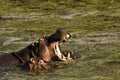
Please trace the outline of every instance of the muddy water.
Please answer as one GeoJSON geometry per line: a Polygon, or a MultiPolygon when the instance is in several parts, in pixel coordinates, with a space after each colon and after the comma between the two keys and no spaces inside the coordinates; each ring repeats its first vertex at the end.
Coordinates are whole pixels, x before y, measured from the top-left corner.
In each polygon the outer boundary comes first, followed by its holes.
{"type": "MultiPolygon", "coordinates": [[[[81,38],[71,39],[68,45],[67,44],[61,48],[72,50],[73,50],[82,56],[83,57],[78,56],[78,58],[77,59],[73,61],[68,63],[66,62],[60,62],[58,67],[48,70],[42,70],[40,69],[36,75],[32,75],[32,73],[28,71],[27,72],[23,71],[20,70],[22,69],[16,66],[9,66],[2,68],[0,68],[0,80],[41,80],[39,79],[46,80],[59,80],[63,79],[70,80],[79,80],[79,78],[83,79],[84,80],[88,79],[90,80],[97,79],[95,80],[102,79],[106,77],[99,72],[97,73],[99,74],[93,73],[94,68],[98,67],[98,70],[101,69],[102,59],[100,60],[96,59],[91,61],[93,63],[91,67],[90,65],[92,64],[89,62],[89,58],[87,61],[87,55],[83,55],[85,52],[85,54],[94,52],[99,52],[95,49],[101,50],[101,52],[108,51],[112,51],[110,52],[120,49],[117,46],[107,45],[109,43],[120,43],[120,32],[108,32],[104,33],[94,33],[86,35],[85,36],[81,38]],[[86,61],[81,61],[82,59],[86,59],[86,61]],[[95,67],[93,67],[93,64],[95,64],[95,67]],[[94,49],[93,47],[94,45],[94,49]],[[88,48],[88,52],[87,50],[88,48]],[[98,64],[97,62],[98,60],[98,64]],[[82,52],[82,55],[81,54],[82,52]]],[[[1,49],[0,50],[1,53],[5,53],[9,52],[14,51],[14,49],[17,45],[18,50],[23,48],[28,45],[33,41],[29,37],[29,35],[26,35],[29,39],[26,42],[23,37],[16,37],[2,36],[2,34],[7,33],[11,33],[15,32],[17,28],[8,27],[10,28],[8,28],[0,28],[0,32],[1,36],[0,40],[4,39],[3,40],[2,46],[0,46],[1,49]]],[[[95,10],[93,11],[80,11],[76,13],[68,15],[62,16],[58,15],[54,16],[50,15],[45,16],[29,14],[30,15],[21,15],[23,14],[16,15],[14,14],[6,16],[2,16],[2,17],[4,21],[16,19],[24,19],[29,20],[27,19],[45,18],[51,18],[58,17],[64,19],[72,19],[77,16],[81,16],[82,17],[90,15],[99,14],[105,14],[105,12],[103,13],[95,10]]],[[[95,58],[97,57],[93,57],[91,58],[95,58]]],[[[95,55],[97,53],[94,53],[94,54],[95,55]]],[[[91,56],[91,54],[88,55],[91,56]]],[[[99,58],[98,55],[97,58],[99,58]]],[[[110,71],[109,69],[108,71],[110,71]]],[[[111,75],[110,73],[109,75],[111,75]]]]}
{"type": "MultiPolygon", "coordinates": [[[[22,14],[16,14],[12,13],[8,15],[4,16],[2,16],[1,15],[0,20],[8,20],[21,19],[27,19],[25,20],[32,19],[37,19],[50,18],[56,18],[69,19],[73,19],[78,16],[85,17],[85,16],[96,15],[96,14],[99,15],[106,15],[106,14],[106,13],[110,13],[111,14],[107,14],[108,15],[112,14],[113,13],[114,15],[114,12],[107,11],[101,12],[103,11],[93,10],[83,11],[85,10],[76,12],[66,15],[42,15],[38,13],[22,14]]],[[[117,8],[116,12],[119,12],[120,10],[118,9],[117,8]]]]}
{"type": "Polygon", "coordinates": [[[8,28],[0,28],[0,34],[5,33],[10,33],[15,31],[17,29],[10,27],[8,28]]]}
{"type": "Polygon", "coordinates": [[[70,41],[73,41],[78,44],[103,44],[115,42],[120,42],[120,32],[116,32],[112,33],[103,33],[91,34],[87,35],[82,38],[77,39],[73,39],[70,41]]]}

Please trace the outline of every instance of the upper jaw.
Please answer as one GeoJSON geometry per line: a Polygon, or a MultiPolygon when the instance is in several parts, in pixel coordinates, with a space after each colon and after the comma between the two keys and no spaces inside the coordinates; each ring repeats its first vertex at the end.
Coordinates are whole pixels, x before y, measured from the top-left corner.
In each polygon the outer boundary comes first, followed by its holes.
{"type": "Polygon", "coordinates": [[[60,40],[62,41],[58,41],[58,43],[63,43],[68,42],[64,40],[60,40]]]}

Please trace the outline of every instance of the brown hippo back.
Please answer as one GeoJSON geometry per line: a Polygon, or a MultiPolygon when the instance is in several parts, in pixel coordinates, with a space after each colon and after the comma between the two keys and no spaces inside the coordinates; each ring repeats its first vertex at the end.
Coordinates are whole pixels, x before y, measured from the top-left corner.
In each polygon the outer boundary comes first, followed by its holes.
{"type": "Polygon", "coordinates": [[[0,67],[5,67],[3,66],[11,65],[17,63],[19,63],[19,60],[17,58],[10,54],[3,54],[5,55],[0,55],[0,67]]]}

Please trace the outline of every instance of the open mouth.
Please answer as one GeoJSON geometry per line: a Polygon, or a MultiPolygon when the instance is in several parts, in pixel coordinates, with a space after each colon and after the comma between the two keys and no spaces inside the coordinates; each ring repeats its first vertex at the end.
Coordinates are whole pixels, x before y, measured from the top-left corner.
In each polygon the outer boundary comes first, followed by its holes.
{"type": "Polygon", "coordinates": [[[55,46],[55,54],[57,54],[57,56],[61,56],[61,52],[58,46],[58,43],[56,43],[55,46]]]}
{"type": "Polygon", "coordinates": [[[60,42],[64,43],[68,41],[69,40],[61,40],[60,42]]]}
{"type": "Polygon", "coordinates": [[[60,60],[66,61],[66,59],[62,54],[59,48],[58,43],[59,42],[55,43],[55,49],[54,47],[55,54],[58,58],[60,60]]]}

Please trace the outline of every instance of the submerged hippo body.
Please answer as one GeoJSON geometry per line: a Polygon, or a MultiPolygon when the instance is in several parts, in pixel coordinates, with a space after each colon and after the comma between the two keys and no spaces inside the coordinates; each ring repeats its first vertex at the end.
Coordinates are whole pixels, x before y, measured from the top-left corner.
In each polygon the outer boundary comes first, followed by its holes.
{"type": "Polygon", "coordinates": [[[0,66],[3,66],[1,67],[14,64],[19,63],[19,60],[17,58],[10,54],[3,54],[5,55],[0,55],[0,66]]]}
{"type": "Polygon", "coordinates": [[[0,66],[4,66],[9,65],[20,63],[24,63],[28,61],[30,61],[28,60],[32,57],[35,57],[34,52],[35,48],[34,50],[35,46],[34,47],[32,43],[31,45],[30,45],[23,49],[17,52],[15,52],[7,54],[0,55],[0,66]]]}

